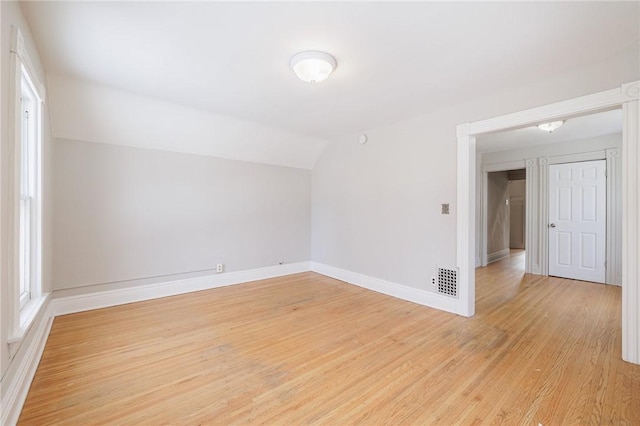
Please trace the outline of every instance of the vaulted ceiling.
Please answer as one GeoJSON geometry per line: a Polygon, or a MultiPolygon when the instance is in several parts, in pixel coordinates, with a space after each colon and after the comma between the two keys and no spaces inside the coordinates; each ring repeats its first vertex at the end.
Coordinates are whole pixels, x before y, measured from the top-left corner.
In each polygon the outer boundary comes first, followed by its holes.
{"type": "Polygon", "coordinates": [[[500,88],[520,85],[588,64],[638,46],[638,2],[469,2],[346,2],[340,3],[318,2],[55,2],[23,2],[23,8],[36,38],[46,71],[191,107],[259,123],[292,132],[324,138],[377,126],[488,94],[500,88]],[[289,59],[294,53],[309,49],[324,50],[334,55],[339,63],[334,74],[324,82],[313,86],[298,80],[289,67],[289,59]]]}

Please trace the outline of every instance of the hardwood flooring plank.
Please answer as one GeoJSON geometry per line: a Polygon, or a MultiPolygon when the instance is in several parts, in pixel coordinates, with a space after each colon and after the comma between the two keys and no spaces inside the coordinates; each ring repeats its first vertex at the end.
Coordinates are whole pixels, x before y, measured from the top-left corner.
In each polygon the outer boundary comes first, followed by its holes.
{"type": "Polygon", "coordinates": [[[545,424],[640,424],[640,367],[621,361],[620,287],[523,274],[523,252],[517,252],[506,259],[477,270],[477,316],[465,318],[396,299],[310,272],[206,291],[57,317],[18,423],[25,425],[133,425],[348,424],[545,424]]]}

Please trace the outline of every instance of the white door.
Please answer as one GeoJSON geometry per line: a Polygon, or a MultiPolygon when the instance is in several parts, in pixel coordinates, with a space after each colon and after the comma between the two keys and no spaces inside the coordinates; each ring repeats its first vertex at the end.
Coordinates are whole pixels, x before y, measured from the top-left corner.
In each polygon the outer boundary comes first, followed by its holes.
{"type": "Polygon", "coordinates": [[[606,236],[606,160],[554,165],[549,166],[549,275],[601,283],[605,283],[606,236]]]}

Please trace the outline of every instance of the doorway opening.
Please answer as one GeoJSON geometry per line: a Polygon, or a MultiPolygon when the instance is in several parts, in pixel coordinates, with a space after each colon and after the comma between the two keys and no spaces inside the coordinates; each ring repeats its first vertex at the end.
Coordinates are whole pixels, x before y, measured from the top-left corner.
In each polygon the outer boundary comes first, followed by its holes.
{"type": "Polygon", "coordinates": [[[526,230],[526,168],[486,172],[482,175],[483,197],[487,200],[484,204],[482,224],[483,244],[481,260],[481,267],[506,258],[513,254],[518,254],[522,261],[517,264],[525,271],[525,258],[522,254],[525,250],[526,230]]]}
{"type": "Polygon", "coordinates": [[[483,135],[477,138],[477,156],[481,171],[477,174],[480,185],[477,196],[477,206],[479,227],[476,266],[483,266],[508,256],[511,248],[524,248],[524,272],[538,275],[552,275],[573,279],[621,285],[621,269],[621,161],[623,114],[621,108],[611,108],[595,113],[564,117],[559,122],[564,124],[552,132],[531,126],[483,135]],[[594,161],[600,161],[599,178],[603,179],[597,187],[588,178],[595,168],[581,169],[580,163],[590,164],[594,161]],[[563,180],[560,189],[549,186],[556,184],[558,176],[554,170],[564,170],[575,179],[563,180]],[[514,215],[514,236],[519,223],[524,223],[522,238],[510,238],[511,215],[514,215]],[[557,208],[571,219],[559,221],[557,208]],[[516,192],[512,201],[508,193],[509,187],[516,192]],[[573,199],[564,197],[566,193],[573,193],[573,199]],[[598,231],[592,225],[592,219],[596,220],[598,231]]]}
{"type": "MultiPolygon", "coordinates": [[[[622,199],[621,220],[624,238],[620,257],[622,266],[622,358],[627,361],[640,364],[640,336],[637,332],[640,319],[640,270],[637,254],[640,250],[640,195],[637,190],[640,183],[640,172],[637,167],[640,157],[640,148],[638,144],[640,133],[640,107],[638,101],[640,97],[640,82],[634,81],[610,90],[476,122],[462,124],[457,127],[458,146],[457,165],[458,174],[457,201],[457,264],[459,271],[459,299],[456,312],[465,316],[473,316],[475,312],[475,275],[477,218],[476,214],[477,186],[477,173],[476,137],[510,129],[519,129],[569,117],[576,117],[621,107],[623,113],[622,152],[618,153],[623,171],[620,188],[620,194],[622,199]]],[[[526,159],[527,176],[531,177],[530,171],[540,174],[543,180],[549,176],[545,174],[545,166],[549,166],[549,159],[526,159]]],[[[592,158],[575,158],[567,155],[563,162],[584,161],[592,158]]],[[[527,238],[534,227],[532,223],[539,223],[539,220],[527,220],[528,225],[527,238]]],[[[527,256],[537,256],[540,262],[540,251],[527,250],[527,256]]],[[[546,243],[547,234],[537,227],[535,230],[546,243]]],[[[541,209],[536,213],[546,220],[549,212],[541,209]]],[[[527,191],[527,200],[540,194],[527,191]]],[[[545,192],[545,186],[541,186],[539,192],[545,192]]]]}

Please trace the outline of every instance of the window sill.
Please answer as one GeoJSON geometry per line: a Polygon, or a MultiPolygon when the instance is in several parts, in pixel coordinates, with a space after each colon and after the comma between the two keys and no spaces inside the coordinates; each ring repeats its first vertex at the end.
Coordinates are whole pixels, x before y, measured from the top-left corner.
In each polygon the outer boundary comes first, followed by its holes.
{"type": "Polygon", "coordinates": [[[19,321],[19,326],[12,336],[9,337],[8,342],[10,344],[14,344],[22,341],[32,326],[36,318],[42,309],[42,308],[49,299],[50,294],[46,293],[37,298],[32,299],[24,305],[24,307],[20,310],[19,321]]]}

